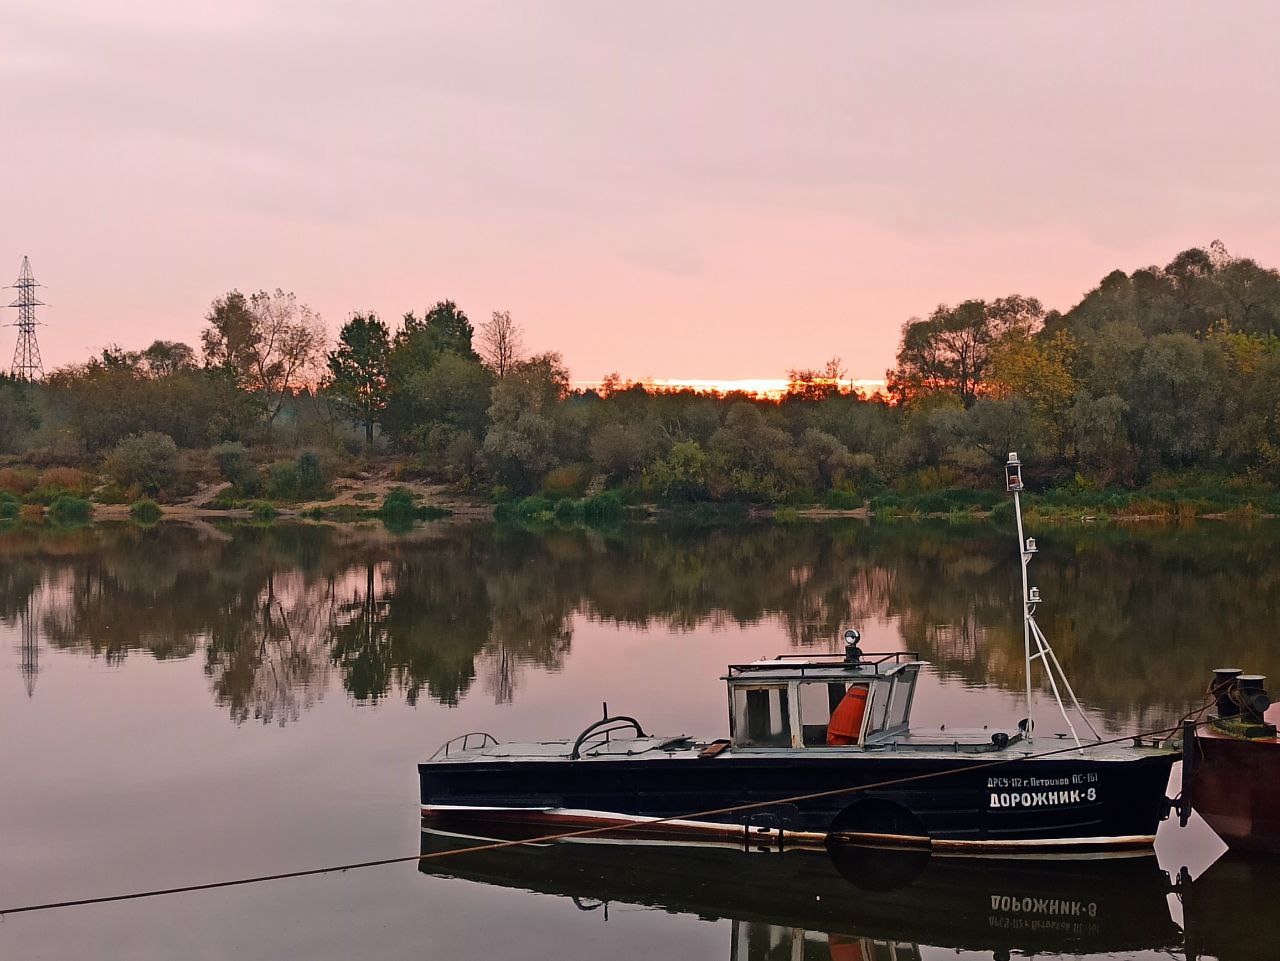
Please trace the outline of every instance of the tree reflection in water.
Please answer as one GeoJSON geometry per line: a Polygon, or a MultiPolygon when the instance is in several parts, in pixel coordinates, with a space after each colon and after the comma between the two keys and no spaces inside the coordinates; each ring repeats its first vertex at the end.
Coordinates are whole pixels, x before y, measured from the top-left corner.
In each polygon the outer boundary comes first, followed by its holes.
{"type": "MultiPolygon", "coordinates": [[[[455,704],[476,685],[499,703],[515,699],[524,669],[560,670],[570,649],[575,618],[666,630],[775,621],[794,647],[827,647],[848,623],[886,622],[895,625],[900,645],[917,650],[944,675],[1016,691],[1021,686],[1022,645],[1010,532],[984,525],[833,523],[708,529],[650,525],[604,534],[565,529],[539,532],[482,525],[429,527],[400,538],[365,529],[320,526],[98,525],[67,532],[19,527],[0,533],[0,618],[11,627],[34,600],[44,644],[120,662],[135,651],[166,659],[202,654],[214,696],[235,721],[294,721],[324,693],[336,672],[350,697],[370,702],[393,695],[455,704]]],[[[1280,572],[1277,525],[1200,524],[1190,528],[1075,528],[1044,531],[1032,578],[1046,598],[1039,617],[1082,697],[1113,724],[1163,723],[1193,703],[1208,669],[1229,661],[1266,674],[1277,667],[1273,643],[1280,572]]]]}

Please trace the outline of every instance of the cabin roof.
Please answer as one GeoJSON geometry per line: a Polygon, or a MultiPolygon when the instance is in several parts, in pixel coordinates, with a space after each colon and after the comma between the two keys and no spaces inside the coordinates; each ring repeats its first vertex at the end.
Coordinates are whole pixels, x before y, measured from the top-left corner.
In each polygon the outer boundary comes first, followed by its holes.
{"type": "Polygon", "coordinates": [[[812,654],[792,655],[784,654],[747,663],[729,665],[728,672],[722,679],[734,683],[745,684],[764,681],[827,680],[846,680],[866,678],[888,677],[912,667],[917,668],[926,663],[918,659],[917,653],[910,651],[864,654],[858,662],[848,661],[843,654],[812,654]]]}

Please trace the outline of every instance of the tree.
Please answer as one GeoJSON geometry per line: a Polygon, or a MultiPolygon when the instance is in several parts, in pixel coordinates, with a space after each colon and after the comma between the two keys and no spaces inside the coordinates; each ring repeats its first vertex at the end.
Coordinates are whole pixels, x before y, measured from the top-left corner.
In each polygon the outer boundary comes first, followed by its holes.
{"type": "Polygon", "coordinates": [[[489,411],[490,426],[483,444],[484,457],[495,477],[513,490],[528,492],[556,461],[556,405],[568,392],[568,373],[559,354],[542,354],[516,365],[505,378],[494,386],[489,411]]]}
{"type": "Polygon", "coordinates": [[[1037,428],[1030,400],[1023,396],[1015,395],[1004,397],[981,397],[966,411],[959,425],[961,438],[989,457],[993,463],[1002,464],[1010,451],[1019,451],[1025,459],[1036,460],[1042,447],[1043,435],[1037,428]]]}
{"type": "Polygon", "coordinates": [[[590,438],[589,449],[591,460],[602,471],[616,478],[625,479],[635,475],[662,451],[662,437],[659,425],[650,420],[638,422],[621,422],[607,423],[598,428],[590,438]]]}
{"type": "Polygon", "coordinates": [[[443,355],[453,355],[478,364],[481,359],[472,346],[472,327],[465,313],[452,301],[446,300],[436,304],[419,319],[411,311],[405,315],[401,329],[395,334],[388,359],[388,395],[386,408],[382,421],[383,430],[402,444],[412,435],[421,436],[420,414],[412,383],[421,386],[420,375],[432,369],[443,355]]]}
{"type": "Polygon", "coordinates": [[[970,300],[953,307],[941,305],[925,320],[911,320],[904,326],[895,369],[887,373],[889,393],[900,403],[921,395],[938,392],[955,393],[967,407],[974,402],[985,378],[993,345],[1003,336],[1010,334],[1029,336],[1043,325],[1044,311],[1040,302],[1017,294],[992,301],[970,300]]]}
{"type": "Polygon", "coordinates": [[[490,320],[482,325],[479,332],[479,353],[486,365],[501,380],[521,358],[523,344],[522,332],[511,318],[509,311],[494,311],[490,320]]]}
{"type": "Polygon", "coordinates": [[[411,394],[421,425],[441,424],[454,430],[469,433],[478,437],[483,434],[487,422],[493,384],[493,374],[478,362],[451,353],[442,355],[429,370],[414,375],[407,386],[407,393],[411,394]]]}
{"type": "Polygon", "coordinates": [[[1129,404],[1131,435],[1143,456],[1143,467],[1185,467],[1213,452],[1219,435],[1221,394],[1224,362],[1220,352],[1207,349],[1205,344],[1186,334],[1159,334],[1144,346],[1132,376],[1120,394],[1129,404]]]}
{"type": "Polygon", "coordinates": [[[800,400],[818,402],[842,392],[842,386],[848,374],[839,357],[829,359],[822,370],[804,369],[793,369],[788,371],[788,383],[785,399],[789,401],[800,400]]]}
{"type": "Polygon", "coordinates": [[[248,298],[238,290],[233,290],[224,296],[214,300],[205,319],[208,325],[202,332],[201,341],[206,367],[223,369],[232,374],[238,382],[247,387],[251,371],[260,346],[260,332],[248,298]]]}
{"type": "Polygon", "coordinates": [[[396,348],[415,342],[433,354],[453,353],[478,359],[472,344],[474,331],[467,315],[452,300],[444,300],[425,311],[423,317],[419,320],[411,310],[404,315],[402,329],[396,334],[396,348]]]}
{"type": "Polygon", "coordinates": [[[989,379],[990,395],[997,399],[1023,398],[1029,402],[1026,412],[1030,414],[1038,431],[1047,436],[1050,447],[1060,451],[1065,435],[1067,416],[1078,387],[1072,372],[1077,346],[1066,330],[1059,330],[1051,338],[1005,335],[992,350],[989,379]]]}
{"type": "Polygon", "coordinates": [[[1092,475],[1104,486],[1112,481],[1132,479],[1136,467],[1126,424],[1129,408],[1127,403],[1115,393],[1095,398],[1082,391],[1077,396],[1071,409],[1068,424],[1078,466],[1092,475]]]}
{"type": "Polygon", "coordinates": [[[808,428],[801,436],[801,454],[805,463],[811,466],[816,473],[818,483],[824,488],[833,487],[854,464],[854,460],[847,447],[835,437],[815,428],[808,428]]]}
{"type": "Polygon", "coordinates": [[[329,375],[327,389],[341,408],[356,424],[365,426],[366,443],[373,443],[374,429],[388,403],[388,363],[391,347],[390,330],[374,313],[363,314],[355,313],[340,330],[338,346],[328,356],[329,375]]]}
{"type": "Polygon", "coordinates": [[[274,421],[285,398],[319,376],[324,361],[327,335],[320,317],[293,295],[278,288],[273,292],[260,291],[247,298],[237,290],[214,302],[206,319],[208,323],[201,337],[207,366],[226,370],[235,377],[237,384],[261,397],[267,424],[274,421]]]}
{"type": "Polygon", "coordinates": [[[35,384],[0,373],[0,453],[15,453],[28,433],[39,427],[41,419],[33,402],[33,396],[38,388],[35,384]]]}
{"type": "Polygon", "coordinates": [[[237,437],[260,416],[252,396],[237,387],[233,377],[223,369],[199,369],[186,366],[178,359],[184,346],[164,343],[159,360],[154,346],[141,352],[112,347],[83,364],[71,365],[55,370],[44,381],[43,391],[61,420],[91,452],[109,447],[127,435],[154,430],[171,436],[180,447],[196,447],[237,437]]]}
{"type": "Polygon", "coordinates": [[[195,371],[198,367],[195,351],[187,344],[175,341],[156,340],[142,352],[140,358],[152,378],[170,377],[182,373],[195,371]]]}
{"type": "Polygon", "coordinates": [[[696,441],[689,440],[676,443],[666,455],[646,468],[644,475],[644,485],[646,490],[663,500],[688,500],[706,497],[711,461],[696,441]]]}

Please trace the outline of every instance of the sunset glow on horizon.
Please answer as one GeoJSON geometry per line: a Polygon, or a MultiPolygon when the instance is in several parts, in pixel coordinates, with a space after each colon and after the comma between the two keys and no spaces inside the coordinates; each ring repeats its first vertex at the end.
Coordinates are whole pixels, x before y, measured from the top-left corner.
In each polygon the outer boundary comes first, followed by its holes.
{"type": "MultiPolygon", "coordinates": [[[[764,399],[778,399],[786,394],[790,381],[786,378],[689,378],[685,379],[669,378],[645,378],[630,380],[622,378],[623,386],[637,385],[653,391],[670,391],[691,390],[695,392],[719,395],[741,393],[764,399]]],[[[872,397],[884,393],[887,381],[880,379],[843,379],[835,386],[842,392],[855,391],[865,397],[872,397]]],[[[582,390],[598,389],[605,385],[605,380],[576,380],[572,382],[573,388],[582,390]]]]}

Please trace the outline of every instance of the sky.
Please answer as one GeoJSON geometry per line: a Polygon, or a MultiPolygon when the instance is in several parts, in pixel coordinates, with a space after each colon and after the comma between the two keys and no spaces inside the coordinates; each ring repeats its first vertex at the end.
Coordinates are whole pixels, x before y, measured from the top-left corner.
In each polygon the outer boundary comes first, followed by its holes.
{"type": "MultiPolygon", "coordinates": [[[[561,350],[575,378],[764,378],[840,356],[852,377],[878,378],[892,363],[902,323],[943,303],[1020,292],[1065,309],[1111,270],[1167,262],[1180,250],[1221,238],[1232,252],[1280,265],[1279,4],[1259,2],[783,2],[651,0],[642,3],[386,0],[0,1],[0,282],[12,282],[26,253],[44,290],[39,335],[46,368],[81,360],[110,342],[138,348],[157,338],[196,341],[211,300],[230,289],[292,289],[336,330],[352,310],[375,310],[387,321],[450,297],[478,324],[497,309],[510,310],[532,350],[561,350]]],[[[8,361],[14,331],[0,331],[0,360],[8,361]]]]}

